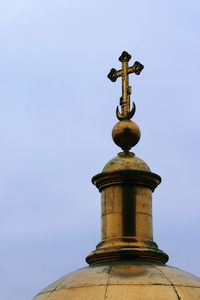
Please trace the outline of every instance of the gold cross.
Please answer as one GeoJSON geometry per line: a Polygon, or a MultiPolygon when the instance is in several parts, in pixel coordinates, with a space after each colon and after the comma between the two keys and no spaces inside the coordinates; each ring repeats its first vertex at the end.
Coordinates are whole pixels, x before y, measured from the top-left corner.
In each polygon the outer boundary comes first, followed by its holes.
{"type": "Polygon", "coordinates": [[[113,67],[108,75],[108,77],[112,82],[116,81],[118,77],[122,77],[122,95],[120,99],[121,112],[120,114],[119,109],[117,105],[116,114],[118,119],[121,120],[125,120],[123,119],[129,120],[132,118],[135,112],[135,105],[133,101],[133,106],[131,110],[130,108],[130,104],[131,86],[129,86],[129,79],[128,75],[132,73],[134,73],[138,76],[144,67],[144,66],[137,61],[133,64],[135,65],[129,67],[128,64],[129,60],[131,59],[131,55],[125,51],[124,50],[119,58],[119,61],[122,62],[122,70],[118,70],[114,69],[113,67]]]}

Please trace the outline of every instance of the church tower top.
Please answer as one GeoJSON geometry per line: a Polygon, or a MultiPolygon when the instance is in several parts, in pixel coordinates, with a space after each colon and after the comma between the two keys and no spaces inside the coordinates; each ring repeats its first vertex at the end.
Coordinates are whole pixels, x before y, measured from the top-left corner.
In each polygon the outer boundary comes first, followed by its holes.
{"type": "MultiPolygon", "coordinates": [[[[144,67],[137,61],[131,68],[127,65],[131,57],[127,52],[123,52],[119,59],[122,63],[122,70],[111,69],[108,77],[113,81],[122,76],[122,95],[120,103],[121,109],[116,111],[119,122],[114,126],[112,134],[114,142],[124,150],[107,163],[101,172],[92,178],[93,183],[101,193],[101,241],[97,244],[96,249],[87,256],[86,260],[89,266],[71,273],[57,280],[39,293],[33,300],[62,300],[66,299],[75,300],[109,300],[113,299],[128,300],[151,300],[195,300],[200,299],[200,279],[186,272],[174,267],[167,266],[168,255],[158,248],[153,239],[152,220],[152,194],[161,181],[160,176],[152,172],[146,163],[129,150],[139,141],[140,135],[139,127],[131,119],[135,111],[135,104],[130,109],[130,97],[131,91],[128,81],[128,75],[132,73],[139,74],[144,67]]],[[[79,183],[75,180],[74,185],[76,189],[79,183]]]]}
{"type": "Polygon", "coordinates": [[[122,70],[111,69],[108,75],[109,79],[114,82],[117,78],[122,77],[122,95],[120,99],[121,113],[117,105],[116,114],[119,121],[114,126],[112,132],[112,138],[117,145],[124,150],[106,164],[101,173],[95,175],[92,179],[93,184],[98,188],[101,194],[102,208],[102,224],[101,235],[102,239],[95,250],[85,259],[89,264],[104,261],[124,259],[129,260],[136,259],[164,263],[168,260],[168,255],[159,249],[157,245],[153,240],[152,219],[152,193],[161,181],[160,176],[152,172],[146,163],[141,159],[136,157],[134,153],[130,152],[130,149],[137,144],[140,138],[140,130],[137,124],[131,120],[135,112],[135,103],[130,109],[130,102],[131,88],[129,85],[129,74],[134,73],[138,76],[143,68],[142,64],[136,61],[133,65],[129,67],[128,63],[132,56],[124,50],[118,60],[122,63],[122,70]]]}

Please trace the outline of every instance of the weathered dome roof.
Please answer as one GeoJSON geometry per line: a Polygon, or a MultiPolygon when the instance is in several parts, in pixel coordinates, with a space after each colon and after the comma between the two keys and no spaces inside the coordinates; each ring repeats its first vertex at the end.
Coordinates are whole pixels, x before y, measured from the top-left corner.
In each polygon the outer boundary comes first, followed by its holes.
{"type": "Polygon", "coordinates": [[[109,262],[102,264],[95,264],[85,268],[78,270],[63,277],[52,284],[35,297],[33,300],[86,300],[113,300],[117,299],[124,300],[181,300],[189,300],[200,299],[200,279],[180,269],[160,264],[152,264],[147,262],[131,261],[125,261],[109,262]]]}

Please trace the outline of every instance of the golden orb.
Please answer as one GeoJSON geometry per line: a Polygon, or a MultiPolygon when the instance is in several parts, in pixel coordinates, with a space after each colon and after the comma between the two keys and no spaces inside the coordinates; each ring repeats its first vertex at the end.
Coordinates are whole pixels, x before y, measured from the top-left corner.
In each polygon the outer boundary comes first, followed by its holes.
{"type": "Polygon", "coordinates": [[[136,145],[140,139],[141,133],[139,128],[137,124],[134,122],[130,120],[124,120],[115,124],[112,131],[112,136],[114,143],[123,149],[121,150],[128,151],[132,148],[132,147],[136,145]]]}

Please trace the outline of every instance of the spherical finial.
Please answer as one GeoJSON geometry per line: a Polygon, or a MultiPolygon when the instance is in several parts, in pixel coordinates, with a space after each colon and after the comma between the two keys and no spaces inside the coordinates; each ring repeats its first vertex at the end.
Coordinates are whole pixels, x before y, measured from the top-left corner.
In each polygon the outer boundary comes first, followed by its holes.
{"type": "Polygon", "coordinates": [[[112,131],[112,137],[115,144],[119,146],[124,152],[128,152],[131,148],[137,144],[140,139],[141,133],[139,128],[137,124],[134,122],[130,120],[124,120],[115,124],[112,131]]]}

